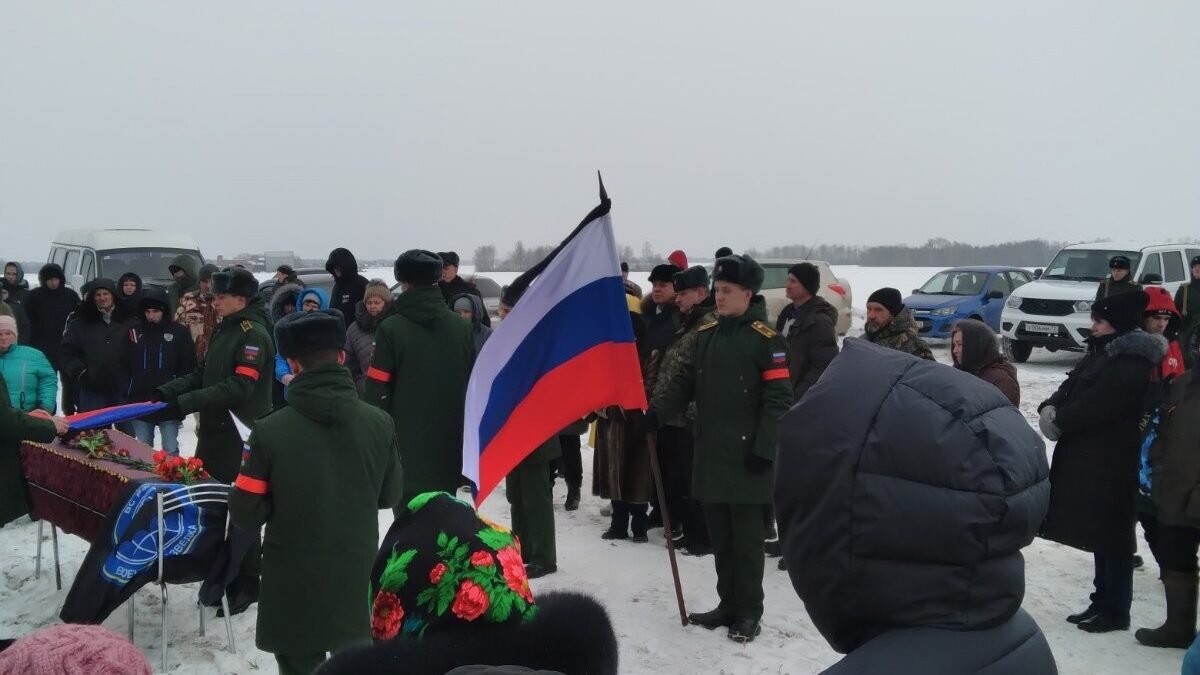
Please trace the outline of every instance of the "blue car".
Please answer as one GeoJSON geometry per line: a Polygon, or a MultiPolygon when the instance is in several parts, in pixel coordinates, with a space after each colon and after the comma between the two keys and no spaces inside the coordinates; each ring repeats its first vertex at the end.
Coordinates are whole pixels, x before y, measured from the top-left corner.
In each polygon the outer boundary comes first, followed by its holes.
{"type": "Polygon", "coordinates": [[[952,326],[959,320],[970,318],[982,321],[999,333],[1001,316],[1006,300],[1013,290],[1033,280],[1033,274],[1023,268],[994,266],[952,268],[939,272],[903,301],[911,309],[921,336],[949,339],[952,326]]]}

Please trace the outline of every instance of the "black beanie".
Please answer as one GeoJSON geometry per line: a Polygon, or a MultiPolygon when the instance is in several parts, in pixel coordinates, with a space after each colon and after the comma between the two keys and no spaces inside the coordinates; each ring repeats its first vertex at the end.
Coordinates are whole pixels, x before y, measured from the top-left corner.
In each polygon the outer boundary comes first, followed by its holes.
{"type": "Polygon", "coordinates": [[[398,282],[411,284],[417,286],[427,286],[436,283],[441,277],[443,266],[443,261],[438,255],[430,251],[413,249],[401,254],[396,261],[394,268],[395,277],[398,282]]]}
{"type": "Polygon", "coordinates": [[[666,283],[672,283],[675,275],[682,270],[674,264],[661,264],[654,267],[649,278],[651,283],[659,282],[666,283]]]}
{"type": "Polygon", "coordinates": [[[1145,291],[1138,290],[1112,295],[1095,302],[1092,307],[1092,319],[1103,319],[1113,326],[1118,333],[1125,333],[1142,326],[1144,312],[1149,302],[1149,297],[1145,291]]]}
{"type": "Polygon", "coordinates": [[[820,270],[814,265],[808,262],[804,262],[792,266],[788,269],[788,273],[796,278],[805,289],[812,295],[817,295],[820,288],[820,270]]]}
{"type": "Polygon", "coordinates": [[[904,306],[901,294],[897,289],[889,287],[884,287],[873,292],[869,297],[867,301],[868,305],[873,302],[881,305],[890,312],[893,316],[897,316],[904,310],[904,306]]]}
{"type": "Polygon", "coordinates": [[[258,282],[250,272],[240,267],[228,267],[223,270],[212,275],[212,293],[217,294],[227,294],[240,296],[249,299],[258,294],[259,286],[258,282]]]}
{"type": "Polygon", "coordinates": [[[460,267],[460,256],[455,252],[449,251],[447,252],[441,252],[437,254],[442,260],[443,266],[449,266],[460,267]]]}
{"type": "Polygon", "coordinates": [[[736,284],[747,288],[756,293],[761,289],[765,274],[763,268],[748,255],[730,255],[716,260],[713,277],[714,281],[723,281],[736,284]]]}
{"type": "Polygon", "coordinates": [[[312,352],[344,349],[346,342],[346,330],[342,311],[335,309],[323,309],[310,312],[296,312],[285,316],[276,323],[274,329],[275,342],[279,354],[286,358],[298,358],[312,352]]]}
{"type": "Polygon", "coordinates": [[[687,269],[676,273],[673,278],[673,282],[676,292],[680,292],[694,288],[708,288],[710,284],[707,270],[702,266],[694,266],[687,269]]]}
{"type": "Polygon", "coordinates": [[[732,249],[728,247],[720,247],[716,252],[714,258],[718,259],[731,256],[733,253],[732,249]]]}

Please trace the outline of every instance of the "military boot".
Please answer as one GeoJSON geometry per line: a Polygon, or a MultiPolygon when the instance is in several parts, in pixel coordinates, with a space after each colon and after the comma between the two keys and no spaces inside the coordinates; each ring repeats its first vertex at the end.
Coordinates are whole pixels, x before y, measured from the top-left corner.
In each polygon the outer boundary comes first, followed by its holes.
{"type": "Polygon", "coordinates": [[[734,618],[731,612],[727,611],[720,607],[716,609],[702,613],[693,613],[688,615],[689,623],[703,627],[710,630],[720,627],[728,627],[733,624],[734,618]]]}

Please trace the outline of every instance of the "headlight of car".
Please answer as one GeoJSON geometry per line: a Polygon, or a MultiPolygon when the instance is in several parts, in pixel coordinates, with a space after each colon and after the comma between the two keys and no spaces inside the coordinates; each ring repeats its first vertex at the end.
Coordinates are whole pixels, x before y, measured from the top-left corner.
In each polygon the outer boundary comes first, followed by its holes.
{"type": "Polygon", "coordinates": [[[1017,296],[1010,296],[1006,302],[1006,306],[1010,308],[1016,309],[1020,308],[1022,302],[1022,298],[1017,296]]]}
{"type": "Polygon", "coordinates": [[[1092,301],[1080,300],[1082,301],[1077,301],[1073,304],[1073,308],[1075,312],[1079,313],[1083,313],[1090,312],[1092,308],[1093,303],[1092,301]]]}
{"type": "Polygon", "coordinates": [[[953,315],[957,313],[957,306],[947,306],[949,307],[944,307],[933,310],[931,314],[935,316],[949,316],[953,315]]]}

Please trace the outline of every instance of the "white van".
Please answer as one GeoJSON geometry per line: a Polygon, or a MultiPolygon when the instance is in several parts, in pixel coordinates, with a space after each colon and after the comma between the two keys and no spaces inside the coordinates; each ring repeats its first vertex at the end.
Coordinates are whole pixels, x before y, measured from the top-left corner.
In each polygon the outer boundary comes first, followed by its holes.
{"type": "Polygon", "coordinates": [[[1101,282],[1109,273],[1109,261],[1113,256],[1124,255],[1130,259],[1133,278],[1143,284],[1161,285],[1173,294],[1189,277],[1189,260],[1200,253],[1200,247],[1195,244],[1155,244],[1143,242],[1101,242],[1067,246],[1060,250],[1037,280],[1017,288],[1008,299],[1002,314],[1001,329],[1005,354],[1014,362],[1026,362],[1035,346],[1056,350],[1083,351],[1091,331],[1091,308],[1101,282]]]}
{"type": "Polygon", "coordinates": [[[93,230],[74,230],[60,232],[52,242],[47,261],[62,266],[68,284],[77,290],[96,277],[106,277],[116,282],[121,275],[130,272],[138,274],[145,284],[167,287],[173,281],[168,267],[177,256],[186,255],[194,259],[197,269],[205,262],[196,244],[188,235],[144,229],[97,229],[93,230]]]}

